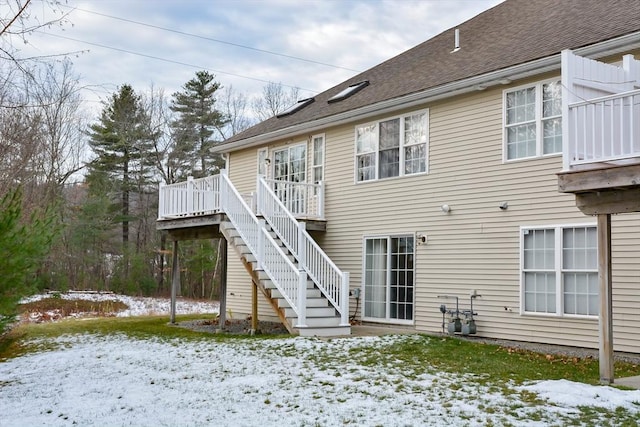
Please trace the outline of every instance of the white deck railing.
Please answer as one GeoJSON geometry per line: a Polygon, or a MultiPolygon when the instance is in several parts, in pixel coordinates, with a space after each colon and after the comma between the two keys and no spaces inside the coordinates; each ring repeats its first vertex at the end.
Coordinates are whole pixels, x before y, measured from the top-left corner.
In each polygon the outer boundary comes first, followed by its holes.
{"type": "Polygon", "coordinates": [[[340,270],[307,232],[303,223],[298,222],[292,213],[277,195],[270,186],[271,183],[262,177],[258,177],[257,186],[257,209],[273,229],[276,234],[297,260],[322,293],[341,316],[341,325],[348,325],[349,274],[340,270]]]}
{"type": "Polygon", "coordinates": [[[158,217],[161,219],[203,215],[214,213],[220,210],[220,175],[215,175],[198,179],[189,177],[187,181],[166,185],[161,184],[159,190],[159,208],[158,217]]]}
{"type": "Polygon", "coordinates": [[[568,49],[561,53],[562,69],[562,85],[563,169],[567,171],[574,169],[584,169],[594,164],[602,163],[623,164],[640,160],[640,89],[640,61],[635,59],[633,55],[624,55],[621,63],[606,63],[594,59],[578,56],[568,49]]]}
{"type": "MultiPolygon", "coordinates": [[[[190,177],[187,181],[167,185],[161,184],[159,190],[159,205],[158,219],[166,219],[213,214],[220,211],[220,191],[219,186],[220,174],[204,178],[194,179],[190,177]]],[[[291,182],[275,180],[267,180],[269,186],[296,218],[317,219],[324,219],[324,183],[312,184],[291,182]]],[[[244,199],[255,213],[255,194],[241,194],[244,199]]]]}
{"type": "Polygon", "coordinates": [[[599,162],[609,162],[640,157],[640,89],[596,98],[585,101],[569,104],[568,127],[568,156],[565,156],[565,169],[569,169],[573,166],[599,162]]]}
{"type": "Polygon", "coordinates": [[[294,182],[269,179],[264,179],[273,192],[293,215],[300,218],[311,218],[324,219],[324,186],[323,182],[316,184],[301,182],[294,182]]]}

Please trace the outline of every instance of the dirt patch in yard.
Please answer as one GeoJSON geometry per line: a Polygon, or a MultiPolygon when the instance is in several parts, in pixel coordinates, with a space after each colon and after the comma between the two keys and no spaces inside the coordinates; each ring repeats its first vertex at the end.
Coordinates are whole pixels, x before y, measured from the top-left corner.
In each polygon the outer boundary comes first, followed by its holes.
{"type": "MultiPolygon", "coordinates": [[[[235,334],[241,334],[252,335],[251,319],[227,319],[223,328],[219,324],[219,320],[217,319],[211,319],[188,321],[178,322],[176,326],[185,328],[200,332],[235,334]]],[[[280,335],[289,334],[286,328],[280,322],[258,321],[258,328],[254,334],[271,335],[280,335]]]]}

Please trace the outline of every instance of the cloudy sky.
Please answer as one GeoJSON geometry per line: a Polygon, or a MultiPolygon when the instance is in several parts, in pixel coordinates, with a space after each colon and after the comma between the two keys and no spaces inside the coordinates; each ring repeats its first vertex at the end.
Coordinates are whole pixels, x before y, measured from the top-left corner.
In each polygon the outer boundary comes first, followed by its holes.
{"type": "MultiPolygon", "coordinates": [[[[74,71],[88,88],[82,97],[100,109],[98,101],[116,91],[118,86],[128,82],[138,91],[146,91],[152,84],[170,94],[177,90],[199,70],[210,70],[222,85],[249,96],[257,95],[268,82],[276,82],[288,87],[298,87],[302,97],[318,93],[496,5],[500,0],[84,0],[68,0],[62,11],[68,14],[66,24],[34,32],[22,48],[25,55],[49,55],[73,53],[74,71]]],[[[46,9],[42,0],[32,0],[34,16],[46,9]]]]}

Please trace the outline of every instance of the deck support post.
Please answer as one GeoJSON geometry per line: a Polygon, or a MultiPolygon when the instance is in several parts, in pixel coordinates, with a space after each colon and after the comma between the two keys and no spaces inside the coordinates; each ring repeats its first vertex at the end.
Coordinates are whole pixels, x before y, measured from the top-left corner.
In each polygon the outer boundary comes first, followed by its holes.
{"type": "Polygon", "coordinates": [[[176,321],[176,300],[177,290],[180,285],[180,273],[178,252],[179,246],[178,240],[174,240],[173,251],[172,275],[171,290],[170,318],[170,323],[175,325],[176,321]]]}
{"type": "Polygon", "coordinates": [[[218,254],[220,266],[220,278],[219,301],[219,321],[218,325],[220,330],[224,330],[226,326],[226,304],[227,282],[227,253],[228,243],[225,239],[221,239],[218,246],[219,250],[218,254]]]}
{"type": "Polygon", "coordinates": [[[251,334],[255,334],[258,329],[258,287],[257,283],[252,283],[252,304],[251,327],[251,334]]]}
{"type": "Polygon", "coordinates": [[[600,382],[604,384],[610,384],[614,382],[614,365],[612,311],[612,272],[611,249],[611,214],[598,214],[597,219],[598,241],[598,271],[600,302],[599,325],[599,364],[600,382]]]}

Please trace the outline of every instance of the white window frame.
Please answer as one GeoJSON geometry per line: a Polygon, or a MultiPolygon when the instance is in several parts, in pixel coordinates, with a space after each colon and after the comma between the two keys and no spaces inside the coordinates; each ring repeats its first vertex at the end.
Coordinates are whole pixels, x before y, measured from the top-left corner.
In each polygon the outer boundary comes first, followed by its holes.
{"type": "Polygon", "coordinates": [[[319,181],[324,181],[325,178],[324,173],[324,168],[326,152],[325,134],[317,134],[311,136],[311,152],[312,150],[311,159],[311,181],[315,184],[319,183],[316,179],[316,171],[318,171],[321,177],[319,181]],[[320,163],[318,165],[316,162],[316,140],[319,140],[322,148],[321,153],[320,163]]]}
{"type": "Polygon", "coordinates": [[[549,153],[545,154],[543,145],[544,141],[544,131],[543,122],[558,118],[562,119],[561,113],[553,116],[543,117],[543,86],[547,84],[554,83],[560,84],[560,78],[558,77],[530,84],[513,87],[503,90],[502,101],[502,135],[503,157],[503,163],[507,163],[537,158],[557,156],[562,156],[562,149],[557,152],[549,153]],[[519,123],[507,124],[507,95],[510,93],[531,88],[535,88],[535,108],[536,142],[536,152],[533,156],[520,157],[508,159],[508,138],[507,136],[508,128],[519,123]]]}
{"type": "Polygon", "coordinates": [[[565,268],[563,257],[563,232],[565,229],[582,228],[593,228],[597,230],[597,224],[592,222],[587,223],[550,225],[542,225],[520,226],[520,250],[519,254],[520,260],[520,314],[530,316],[583,318],[586,319],[598,319],[598,314],[590,315],[565,313],[564,308],[564,292],[565,288],[564,279],[564,273],[569,273],[573,271],[583,273],[585,272],[598,274],[598,267],[596,262],[595,268],[570,270],[565,268]],[[548,271],[555,273],[555,312],[546,312],[526,311],[525,298],[525,289],[524,240],[525,233],[529,231],[536,231],[538,230],[554,230],[554,268],[548,271]]]}
{"type": "MultiPolygon", "coordinates": [[[[304,156],[304,178],[302,181],[298,181],[304,183],[308,181],[308,145],[305,141],[301,143],[294,144],[278,147],[272,149],[272,154],[273,158],[271,162],[272,174],[272,179],[279,179],[276,176],[276,153],[286,150],[290,153],[292,149],[303,147],[305,151],[304,156]]],[[[291,160],[290,158],[290,154],[288,154],[288,170],[287,175],[291,175],[289,168],[291,160]]]]}
{"type": "Polygon", "coordinates": [[[362,245],[362,263],[361,288],[362,320],[380,323],[404,325],[414,325],[416,314],[416,285],[417,281],[416,274],[417,269],[416,250],[417,241],[414,233],[396,233],[398,234],[380,235],[371,235],[363,236],[362,245]],[[395,238],[413,238],[413,282],[412,286],[413,290],[412,313],[412,319],[399,319],[390,317],[390,308],[391,304],[390,297],[391,288],[390,284],[391,270],[391,252],[390,248],[391,240],[395,238]],[[366,265],[367,248],[366,241],[375,239],[387,239],[386,270],[385,318],[365,316],[365,306],[367,298],[367,290],[365,285],[366,277],[366,265]]]}
{"type": "Polygon", "coordinates": [[[269,163],[268,152],[269,152],[267,147],[257,149],[257,174],[263,176],[268,177],[269,171],[269,163]]]}
{"type": "Polygon", "coordinates": [[[361,184],[376,181],[428,174],[429,170],[429,134],[430,124],[429,109],[423,109],[400,115],[387,117],[376,121],[358,124],[354,129],[354,183],[361,184]],[[380,157],[379,138],[379,127],[380,123],[389,121],[398,119],[400,124],[399,129],[399,172],[397,176],[379,178],[379,161],[380,157]],[[405,119],[420,114],[425,114],[426,124],[425,134],[426,138],[425,144],[425,155],[424,159],[425,165],[425,170],[413,173],[405,173],[406,162],[405,161],[405,149],[412,146],[422,145],[424,143],[419,143],[407,144],[405,140],[405,119]],[[358,158],[366,154],[374,154],[374,163],[373,167],[374,173],[374,177],[366,180],[359,180],[358,158]],[[372,149],[361,153],[358,152],[358,130],[373,126],[373,132],[372,149]]]}

